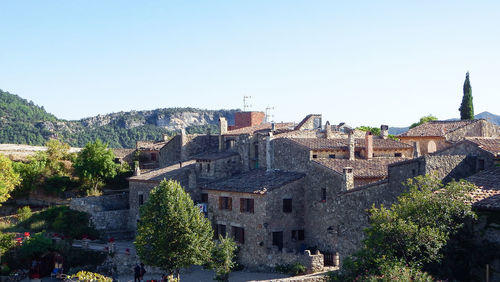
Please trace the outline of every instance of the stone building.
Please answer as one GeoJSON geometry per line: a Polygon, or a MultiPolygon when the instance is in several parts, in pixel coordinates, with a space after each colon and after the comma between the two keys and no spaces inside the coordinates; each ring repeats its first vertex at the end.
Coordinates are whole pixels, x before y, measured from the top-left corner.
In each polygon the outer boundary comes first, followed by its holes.
{"type": "Polygon", "coordinates": [[[261,168],[203,185],[203,193],[206,193],[208,202],[208,215],[213,224],[216,235],[232,236],[240,247],[240,262],[247,266],[256,266],[268,263],[272,261],[279,262],[280,255],[276,254],[276,250],[287,253],[299,250],[304,251],[304,203],[303,199],[304,191],[303,179],[305,175],[301,173],[276,171],[267,171],[261,168]],[[271,260],[267,257],[271,254],[275,257],[271,260]]]}
{"type": "Polygon", "coordinates": [[[462,140],[467,137],[500,137],[500,127],[490,122],[483,119],[478,119],[474,120],[446,121],[430,121],[415,127],[397,136],[403,142],[409,144],[417,142],[420,154],[425,154],[432,153],[438,150],[448,147],[453,144],[462,140]]]}
{"type": "Polygon", "coordinates": [[[168,142],[163,145],[159,151],[159,167],[165,167],[177,162],[192,159],[193,156],[206,152],[217,152],[219,139],[217,135],[205,134],[186,134],[182,129],[180,133],[171,138],[168,142]]]}
{"type": "Polygon", "coordinates": [[[151,169],[158,168],[160,165],[159,156],[160,150],[168,141],[168,136],[164,136],[164,140],[160,141],[136,141],[136,150],[138,155],[140,168],[143,169],[151,169]]]}

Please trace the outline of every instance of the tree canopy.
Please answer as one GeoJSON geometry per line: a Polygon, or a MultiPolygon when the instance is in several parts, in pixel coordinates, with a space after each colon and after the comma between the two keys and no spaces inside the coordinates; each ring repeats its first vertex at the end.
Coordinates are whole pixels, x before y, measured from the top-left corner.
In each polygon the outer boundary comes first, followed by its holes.
{"type": "Polygon", "coordinates": [[[213,245],[213,231],[210,223],[194,204],[191,198],[177,182],[164,180],[152,190],[148,200],[140,209],[140,218],[137,228],[137,235],[134,243],[141,261],[148,265],[158,267],[170,273],[192,265],[201,265],[209,262],[213,245]]]}
{"type": "Polygon", "coordinates": [[[410,129],[425,123],[430,121],[437,120],[438,118],[430,114],[428,115],[423,117],[422,116],[418,122],[414,123],[409,127],[410,129]]]}
{"type": "Polygon", "coordinates": [[[114,162],[115,156],[111,150],[107,148],[107,144],[100,142],[102,141],[98,139],[93,142],[88,143],[79,153],[73,165],[77,173],[83,180],[89,182],[91,185],[91,189],[97,190],[106,178],[111,178],[115,176],[117,172],[117,164],[114,162]]]}
{"type": "Polygon", "coordinates": [[[21,181],[20,176],[17,172],[15,172],[12,166],[12,161],[0,153],[0,205],[8,199],[10,198],[10,194],[14,189],[21,181]]]}
{"type": "Polygon", "coordinates": [[[469,77],[469,72],[466,73],[466,78],[464,82],[463,91],[463,97],[460,108],[459,108],[461,120],[473,120],[474,118],[473,100],[471,87],[469,77]]]}
{"type": "Polygon", "coordinates": [[[374,207],[370,208],[370,226],[365,230],[366,236],[363,247],[351,258],[346,260],[341,272],[347,277],[354,277],[360,273],[366,273],[370,275],[381,275],[383,270],[393,269],[402,265],[412,269],[419,270],[433,263],[439,263],[443,257],[443,250],[452,236],[458,233],[468,221],[476,218],[475,214],[467,203],[468,193],[476,187],[465,181],[453,181],[443,186],[437,177],[427,175],[409,179],[406,183],[408,190],[399,197],[397,202],[391,205],[389,209],[382,206],[378,208],[374,207]]]}

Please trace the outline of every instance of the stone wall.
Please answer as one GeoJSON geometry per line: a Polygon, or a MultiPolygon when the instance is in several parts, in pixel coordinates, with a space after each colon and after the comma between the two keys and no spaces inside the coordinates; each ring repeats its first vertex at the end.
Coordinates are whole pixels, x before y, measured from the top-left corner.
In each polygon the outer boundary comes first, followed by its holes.
{"type": "Polygon", "coordinates": [[[478,121],[465,126],[454,131],[446,135],[446,139],[450,142],[457,142],[462,140],[466,137],[498,137],[500,134],[500,126],[494,124],[485,120],[478,120],[478,121]]]}
{"type": "Polygon", "coordinates": [[[217,151],[218,145],[219,140],[217,135],[184,134],[182,133],[173,137],[165,146],[160,149],[159,163],[160,167],[165,167],[169,165],[177,162],[181,160],[186,160],[196,155],[204,152],[208,152],[217,151]]]}
{"type": "Polygon", "coordinates": [[[161,167],[165,167],[172,163],[177,162],[181,159],[181,155],[182,139],[181,135],[176,135],[164,146],[160,149],[159,158],[159,166],[161,167]]]}
{"type": "Polygon", "coordinates": [[[139,207],[140,209],[139,198],[141,194],[143,198],[143,203],[145,203],[149,197],[149,193],[154,187],[159,184],[155,182],[149,182],[129,181],[129,208],[130,206],[129,213],[129,221],[128,228],[135,231],[137,226],[137,220],[139,220],[139,207]]]}
{"type": "Polygon", "coordinates": [[[311,154],[309,149],[305,147],[299,145],[294,142],[284,138],[272,140],[273,152],[273,160],[272,169],[279,169],[285,171],[293,171],[304,172],[308,171],[308,163],[311,158],[311,154]]]}
{"type": "Polygon", "coordinates": [[[239,155],[234,155],[224,158],[217,159],[211,160],[196,160],[196,170],[199,176],[204,178],[213,179],[219,179],[223,178],[228,177],[241,172],[241,161],[239,155]]]}

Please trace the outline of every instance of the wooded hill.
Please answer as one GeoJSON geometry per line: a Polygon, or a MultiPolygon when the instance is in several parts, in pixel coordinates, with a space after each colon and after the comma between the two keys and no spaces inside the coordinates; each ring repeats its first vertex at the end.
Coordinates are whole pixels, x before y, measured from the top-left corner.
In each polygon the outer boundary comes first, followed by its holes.
{"type": "Polygon", "coordinates": [[[186,128],[186,133],[206,133],[209,129],[213,134],[218,132],[218,117],[226,117],[231,124],[234,120],[234,112],[239,110],[207,110],[192,108],[164,108],[155,110],[122,112],[96,116],[75,121],[62,120],[51,114],[46,112],[44,108],[14,94],[0,90],[0,143],[7,143],[37,145],[43,145],[51,138],[58,138],[74,147],[83,147],[86,143],[99,138],[114,148],[135,148],[135,142],[139,140],[161,140],[164,134],[173,135],[182,128],[186,128]]]}

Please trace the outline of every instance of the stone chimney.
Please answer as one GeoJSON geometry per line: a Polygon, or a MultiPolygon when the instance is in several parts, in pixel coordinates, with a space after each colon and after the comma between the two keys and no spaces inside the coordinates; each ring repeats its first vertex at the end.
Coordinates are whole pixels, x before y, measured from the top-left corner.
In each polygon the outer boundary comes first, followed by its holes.
{"type": "Polygon", "coordinates": [[[225,151],[224,150],[224,134],[227,133],[227,121],[225,117],[220,117],[219,120],[219,152],[225,151]]]}
{"type": "Polygon", "coordinates": [[[271,132],[273,132],[274,133],[276,129],[276,125],[273,121],[271,124],[271,132]]]}
{"type": "Polygon", "coordinates": [[[351,167],[346,167],[344,168],[343,169],[343,178],[341,190],[343,191],[347,191],[353,188],[354,188],[354,181],[353,168],[351,167]]]}
{"type": "Polygon", "coordinates": [[[273,151],[272,144],[271,142],[273,138],[273,134],[271,131],[268,136],[266,138],[266,169],[268,172],[272,170],[272,156],[274,152],[273,151]]]}
{"type": "Polygon", "coordinates": [[[420,149],[419,142],[418,141],[414,141],[413,144],[413,157],[416,158],[420,157],[421,153],[420,154],[420,149]]]}
{"type": "Polygon", "coordinates": [[[331,139],[332,137],[332,128],[329,122],[330,121],[326,121],[325,126],[325,134],[327,139],[331,139]]]}
{"type": "Polygon", "coordinates": [[[366,159],[372,159],[373,155],[373,136],[371,132],[369,131],[367,131],[365,137],[365,147],[366,159]]]}
{"type": "Polygon", "coordinates": [[[141,175],[140,166],[139,167],[139,162],[137,162],[139,161],[135,162],[135,164],[133,176],[137,176],[141,175]]]}
{"type": "Polygon", "coordinates": [[[389,129],[388,125],[381,125],[380,128],[380,135],[383,139],[387,139],[388,137],[388,129],[389,129]]]}
{"type": "Polygon", "coordinates": [[[355,139],[353,130],[350,130],[348,134],[348,144],[349,160],[355,160],[355,139]]]}

